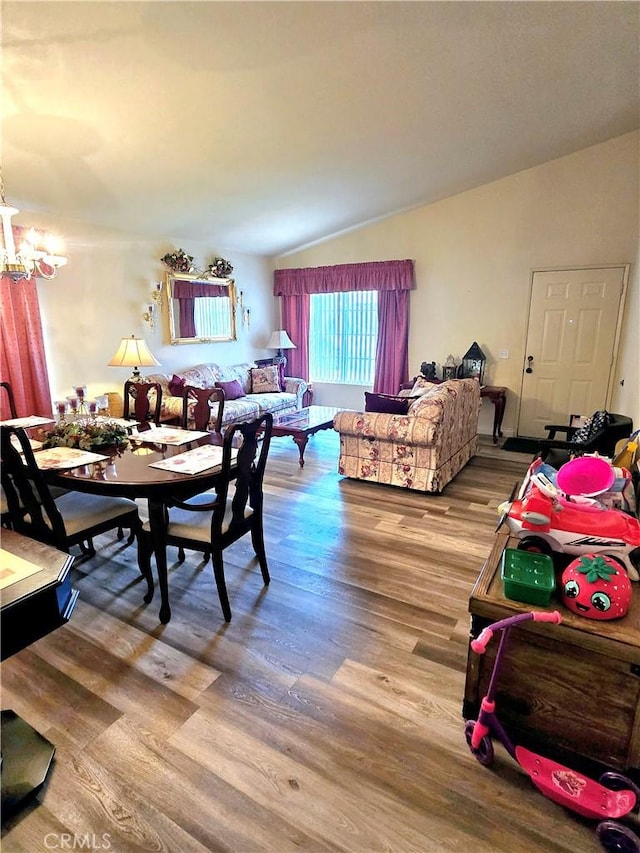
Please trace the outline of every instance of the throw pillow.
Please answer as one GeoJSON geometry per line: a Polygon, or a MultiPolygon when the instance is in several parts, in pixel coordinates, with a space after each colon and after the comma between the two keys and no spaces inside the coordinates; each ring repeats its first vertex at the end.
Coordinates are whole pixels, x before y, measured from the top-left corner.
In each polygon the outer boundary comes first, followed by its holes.
{"type": "Polygon", "coordinates": [[[231,381],[216,381],[215,386],[223,390],[225,396],[225,400],[230,401],[238,399],[246,396],[243,388],[239,380],[235,379],[231,381]]]}
{"type": "Polygon", "coordinates": [[[279,366],[275,365],[268,366],[250,369],[251,379],[251,385],[252,393],[276,393],[281,391],[280,382],[279,366]]]}
{"type": "Polygon", "coordinates": [[[599,410],[594,413],[587,421],[584,425],[577,430],[570,439],[570,443],[579,444],[584,444],[594,437],[600,430],[609,425],[610,421],[610,414],[605,410],[599,410]]]}
{"type": "Polygon", "coordinates": [[[172,396],[180,397],[184,397],[184,389],[186,382],[185,378],[180,377],[174,374],[168,384],[169,391],[172,396]]]}
{"type": "Polygon", "coordinates": [[[434,399],[436,395],[428,393],[425,393],[411,401],[408,412],[409,416],[417,416],[432,412],[443,405],[441,395],[438,395],[438,398],[434,399]]]}
{"type": "Polygon", "coordinates": [[[429,380],[422,376],[417,376],[415,379],[414,384],[410,392],[411,396],[417,396],[433,390],[441,381],[437,379],[429,380]]]}
{"type": "Polygon", "coordinates": [[[406,415],[411,401],[410,397],[404,397],[397,395],[392,395],[377,393],[365,392],[365,412],[384,413],[406,415]]]}

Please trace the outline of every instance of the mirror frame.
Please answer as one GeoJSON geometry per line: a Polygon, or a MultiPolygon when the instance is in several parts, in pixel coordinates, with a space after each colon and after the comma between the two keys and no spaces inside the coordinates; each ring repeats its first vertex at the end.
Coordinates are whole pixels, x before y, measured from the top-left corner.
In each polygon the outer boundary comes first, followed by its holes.
{"type": "Polygon", "coordinates": [[[236,325],[236,300],[235,281],[231,278],[223,278],[205,277],[183,273],[172,272],[166,273],[166,292],[169,321],[170,345],[225,342],[237,340],[236,325]],[[195,283],[208,284],[228,287],[229,295],[229,335],[213,337],[208,336],[188,338],[178,336],[177,331],[173,300],[173,285],[175,281],[187,281],[195,283]]]}

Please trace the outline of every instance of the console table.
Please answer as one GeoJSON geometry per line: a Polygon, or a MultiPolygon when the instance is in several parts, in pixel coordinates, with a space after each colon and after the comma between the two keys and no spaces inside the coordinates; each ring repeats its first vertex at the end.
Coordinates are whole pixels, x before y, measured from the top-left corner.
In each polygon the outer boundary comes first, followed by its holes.
{"type": "MultiPolygon", "coordinates": [[[[558,626],[528,621],[511,633],[498,684],[497,704],[502,722],[514,741],[584,772],[598,772],[605,768],[622,770],[640,783],[640,585],[633,584],[633,600],[628,614],[620,620],[599,621],[582,618],[565,609],[556,596],[549,607],[534,606],[510,600],[504,596],[500,572],[502,553],[506,547],[517,547],[517,540],[500,532],[471,593],[469,606],[473,639],[490,623],[518,613],[533,610],[559,610],[563,620],[558,626]]],[[[496,642],[490,644],[484,656],[469,652],[467,667],[463,713],[466,719],[476,719],[482,696],[486,693],[497,646],[496,642]]]]}
{"type": "Polygon", "coordinates": [[[506,396],[507,388],[503,386],[483,386],[480,392],[481,398],[487,398],[494,404],[493,443],[497,445],[498,437],[502,437],[503,433],[501,428],[506,404],[506,396]]]}
{"type": "MultiPolygon", "coordinates": [[[[2,558],[2,575],[10,574],[15,568],[10,562],[11,556],[19,558],[39,570],[0,590],[1,630],[1,654],[2,660],[19,651],[67,622],[76,604],[78,592],[72,589],[69,574],[73,556],[9,530],[2,530],[2,548],[6,553],[2,558]]],[[[1,801],[3,817],[13,812],[18,805],[44,782],[56,748],[12,710],[2,710],[1,717],[2,751],[1,786],[1,801]]]]}

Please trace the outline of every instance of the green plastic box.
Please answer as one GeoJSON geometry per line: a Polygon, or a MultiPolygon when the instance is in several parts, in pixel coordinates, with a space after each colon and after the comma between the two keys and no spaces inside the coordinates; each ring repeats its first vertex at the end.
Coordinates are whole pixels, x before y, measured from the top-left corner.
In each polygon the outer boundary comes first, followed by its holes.
{"type": "Polygon", "coordinates": [[[555,576],[553,560],[550,556],[544,554],[514,549],[505,549],[502,559],[501,576],[503,583],[505,596],[510,599],[536,605],[548,605],[555,588],[555,576]]]}

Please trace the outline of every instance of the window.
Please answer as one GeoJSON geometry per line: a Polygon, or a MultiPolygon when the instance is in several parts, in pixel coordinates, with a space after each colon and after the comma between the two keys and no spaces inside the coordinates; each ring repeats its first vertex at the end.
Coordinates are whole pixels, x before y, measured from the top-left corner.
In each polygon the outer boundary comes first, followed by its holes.
{"type": "Polygon", "coordinates": [[[194,300],[194,313],[195,337],[225,337],[229,335],[229,298],[199,298],[194,300]]]}
{"type": "Polygon", "coordinates": [[[312,381],[372,386],[374,379],[375,360],[378,332],[378,291],[352,291],[323,294],[311,294],[310,299],[309,353],[309,374],[312,381]]]}

